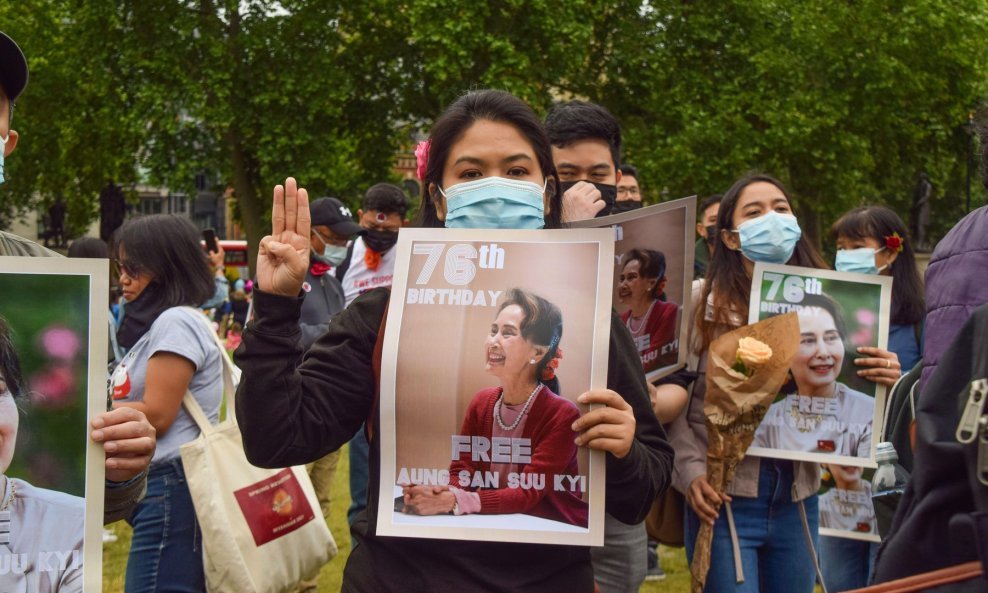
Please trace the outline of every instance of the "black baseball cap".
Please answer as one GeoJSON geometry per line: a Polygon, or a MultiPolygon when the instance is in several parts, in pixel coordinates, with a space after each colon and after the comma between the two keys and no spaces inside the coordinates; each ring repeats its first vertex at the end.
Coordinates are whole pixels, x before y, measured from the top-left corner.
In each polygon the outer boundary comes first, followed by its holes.
{"type": "Polygon", "coordinates": [[[0,32],[0,84],[11,103],[19,96],[26,86],[28,81],[28,66],[25,56],[17,44],[6,33],[0,32]]]}
{"type": "Polygon", "coordinates": [[[349,237],[360,232],[364,229],[354,222],[350,210],[339,199],[331,197],[324,197],[313,201],[310,205],[311,223],[312,227],[321,225],[329,227],[335,234],[342,236],[349,237]]]}

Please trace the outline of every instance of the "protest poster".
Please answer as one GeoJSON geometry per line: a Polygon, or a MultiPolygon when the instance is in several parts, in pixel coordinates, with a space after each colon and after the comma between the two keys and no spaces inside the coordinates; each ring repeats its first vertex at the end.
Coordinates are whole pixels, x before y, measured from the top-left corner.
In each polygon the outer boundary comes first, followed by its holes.
{"type": "Polygon", "coordinates": [[[383,346],[381,378],[381,467],[377,534],[395,536],[600,546],[603,541],[605,462],[602,452],[575,446],[571,423],[589,408],[576,403],[577,396],[591,389],[605,388],[611,316],[612,231],[403,229],[398,238],[396,267],[383,346]],[[404,505],[402,485],[435,485],[437,510],[404,505]],[[502,394],[522,396],[502,402],[502,394]]]}
{"type": "Polygon", "coordinates": [[[871,479],[875,470],[829,463],[821,465],[822,477],[819,493],[819,535],[874,542],[880,541],[876,515],[871,496],[871,479]]]}
{"type": "Polygon", "coordinates": [[[102,529],[104,482],[104,458],[102,448],[89,440],[89,419],[107,409],[106,385],[108,354],[108,261],[23,257],[0,257],[0,381],[5,387],[0,398],[0,457],[4,476],[0,509],[0,591],[99,592],[102,584],[102,529]]]}
{"type": "Polygon", "coordinates": [[[571,228],[613,228],[615,243],[615,260],[612,296],[615,308],[634,338],[647,378],[653,381],[680,368],[686,361],[687,349],[680,344],[685,344],[688,325],[694,258],[693,232],[696,206],[696,195],[615,215],[570,223],[571,228]]]}
{"type": "Polygon", "coordinates": [[[790,365],[790,379],[769,408],[747,453],[751,455],[875,468],[874,456],[884,403],[885,387],[859,377],[854,361],[861,346],[887,348],[892,277],[755,263],[749,311],[749,323],[792,311],[798,312],[801,333],[800,346],[790,365]]]}

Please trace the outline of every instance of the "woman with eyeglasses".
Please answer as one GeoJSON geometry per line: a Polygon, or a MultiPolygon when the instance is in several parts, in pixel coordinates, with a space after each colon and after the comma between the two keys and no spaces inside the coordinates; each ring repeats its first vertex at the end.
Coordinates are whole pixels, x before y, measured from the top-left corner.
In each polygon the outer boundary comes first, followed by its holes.
{"type": "Polygon", "coordinates": [[[125,580],[126,593],[147,593],[161,591],[205,591],[200,534],[178,447],[200,436],[198,426],[182,406],[183,395],[190,390],[211,422],[217,422],[223,386],[221,356],[226,355],[218,347],[207,318],[194,307],[208,299],[214,292],[213,275],[205,252],[200,244],[198,230],[190,220],[172,215],[155,215],[129,220],[117,232],[114,251],[124,301],[117,335],[118,343],[128,351],[111,376],[110,393],[114,407],[132,407],[144,412],[157,432],[157,445],[148,474],[147,494],[127,522],[134,528],[125,580]]]}

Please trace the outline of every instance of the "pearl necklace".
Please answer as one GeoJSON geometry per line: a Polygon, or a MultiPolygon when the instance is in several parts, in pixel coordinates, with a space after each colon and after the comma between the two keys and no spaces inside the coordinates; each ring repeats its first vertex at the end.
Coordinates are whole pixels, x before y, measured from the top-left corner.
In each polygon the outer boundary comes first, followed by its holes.
{"type": "Polygon", "coordinates": [[[653,300],[643,316],[637,318],[630,313],[626,325],[633,335],[640,333],[645,326],[656,301],[657,300],[653,300]],[[632,323],[632,319],[638,319],[639,323],[638,328],[633,328],[632,323]]]}
{"type": "Polygon", "coordinates": [[[500,411],[503,399],[503,387],[496,403],[494,412],[496,421],[500,428],[509,432],[515,429],[521,421],[534,398],[543,385],[538,381],[535,387],[526,401],[521,411],[511,425],[506,425],[502,420],[500,411]]]}

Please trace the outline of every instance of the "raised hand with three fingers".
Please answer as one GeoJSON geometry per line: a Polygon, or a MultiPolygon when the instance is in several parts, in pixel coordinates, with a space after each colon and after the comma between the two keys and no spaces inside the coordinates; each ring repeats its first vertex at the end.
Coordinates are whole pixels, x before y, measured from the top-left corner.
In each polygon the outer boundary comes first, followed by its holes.
{"type": "Polygon", "coordinates": [[[287,296],[297,296],[302,287],[309,262],[311,220],[307,191],[303,188],[299,188],[295,179],[289,176],[284,186],[278,185],[274,187],[272,214],[272,234],[264,237],[260,242],[257,265],[257,276],[259,289],[269,293],[287,296]]]}

